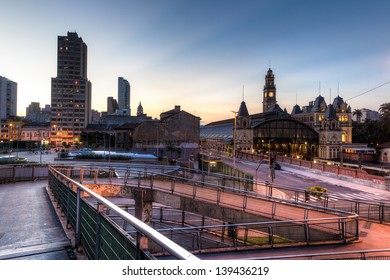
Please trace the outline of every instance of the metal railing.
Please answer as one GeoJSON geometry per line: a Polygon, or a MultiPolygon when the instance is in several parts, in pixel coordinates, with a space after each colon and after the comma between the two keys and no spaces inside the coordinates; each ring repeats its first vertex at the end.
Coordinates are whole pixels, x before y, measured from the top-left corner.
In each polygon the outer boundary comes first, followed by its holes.
{"type": "MultiPolygon", "coordinates": [[[[158,174],[166,174],[165,178],[160,176],[160,179],[173,180],[178,183],[181,177],[188,184],[213,186],[216,188],[221,188],[221,186],[227,190],[239,191],[248,191],[252,193],[251,186],[262,188],[262,194],[256,195],[268,199],[274,199],[277,192],[282,192],[285,196],[285,201],[293,202],[299,205],[304,204],[314,205],[312,207],[319,207],[344,211],[357,214],[362,219],[385,224],[390,223],[390,203],[384,201],[344,199],[328,194],[322,194],[321,200],[309,195],[310,200],[306,200],[307,191],[293,187],[254,181],[243,178],[237,178],[229,176],[174,166],[158,165],[131,164],[124,168],[112,168],[107,173],[103,172],[99,175],[99,166],[86,166],[82,163],[78,163],[76,168],[68,167],[67,176],[74,178],[81,178],[79,182],[83,182],[83,178],[94,178],[94,182],[97,182],[98,178],[106,177],[111,182],[117,183],[122,179],[124,185],[131,185],[131,179],[137,177],[150,175],[156,178],[158,174]]],[[[0,183],[13,183],[23,181],[32,181],[42,179],[47,179],[48,173],[46,165],[8,165],[4,166],[0,166],[0,183]]]]}
{"type": "Polygon", "coordinates": [[[270,197],[276,191],[280,191],[284,193],[287,200],[293,201],[298,203],[302,203],[321,206],[328,209],[334,209],[357,214],[361,219],[384,224],[390,223],[390,203],[384,200],[373,200],[351,199],[341,198],[336,195],[301,189],[294,187],[286,186],[278,184],[266,184],[266,192],[270,197]]]}
{"type": "Polygon", "coordinates": [[[362,250],[343,251],[337,252],[319,252],[311,254],[305,254],[283,255],[267,256],[263,257],[253,258],[246,258],[243,260],[390,260],[390,249],[386,248],[387,249],[362,250]]]}
{"type": "Polygon", "coordinates": [[[27,164],[22,165],[0,165],[0,184],[20,182],[23,181],[32,181],[44,179],[48,179],[48,169],[47,165],[27,164]]]}
{"type": "MultiPolygon", "coordinates": [[[[127,177],[118,178],[115,174],[124,172],[117,169],[104,170],[101,166],[99,169],[57,167],[58,171],[77,178],[87,186],[96,187],[100,184],[104,185],[119,186],[128,191],[129,187],[135,189],[161,192],[183,198],[188,198],[193,202],[204,202],[219,207],[233,209],[240,217],[241,223],[246,221],[251,222],[258,221],[266,222],[270,224],[264,225],[250,223],[230,225],[216,225],[214,229],[212,227],[181,229],[174,233],[171,228],[167,235],[177,242],[184,239],[183,246],[188,246],[187,242],[199,244],[190,249],[202,250],[206,247],[203,243],[222,245],[217,236],[222,236],[223,241],[231,239],[229,247],[236,246],[241,243],[247,246],[259,245],[256,240],[269,240],[264,243],[273,246],[278,243],[300,244],[304,243],[309,245],[327,242],[345,242],[358,239],[358,215],[314,205],[292,203],[283,199],[267,197],[263,195],[235,188],[224,187],[210,183],[183,178],[160,172],[146,171],[129,172],[127,177]],[[248,239],[248,234],[252,237],[248,239]],[[233,230],[237,235],[233,234],[233,230]]],[[[211,218],[219,219],[223,223],[225,218],[217,215],[211,218]]],[[[155,201],[164,205],[170,201],[155,201]]],[[[204,217],[211,214],[203,212],[204,217]]],[[[124,225],[119,225],[122,229],[124,225]]]]}
{"type": "MultiPolygon", "coordinates": [[[[343,243],[356,240],[358,231],[357,216],[315,219],[284,221],[241,223],[233,224],[193,213],[165,207],[156,207],[153,209],[152,222],[155,229],[186,249],[193,252],[224,251],[249,250],[259,248],[267,248],[291,246],[322,244],[324,242],[343,243]]],[[[110,213],[110,218],[114,220],[118,225],[132,235],[135,230],[119,217],[110,213]]],[[[158,248],[154,248],[153,255],[165,254],[158,248]]],[[[131,214],[135,209],[127,206],[121,206],[131,214]]]]}
{"type": "Polygon", "coordinates": [[[198,259],[186,250],[120,208],[106,199],[90,190],[81,184],[63,174],[49,166],[49,185],[53,193],[64,213],[75,230],[76,236],[75,244],[78,245],[82,244],[88,256],[93,259],[154,259],[143,247],[146,241],[145,237],[151,240],[173,256],[178,259],[194,260],[198,259]],[[101,206],[105,206],[115,213],[137,230],[137,235],[135,241],[119,228],[103,216],[101,206]],[[87,194],[97,200],[97,205],[96,209],[90,206],[82,199],[83,193],[87,194]]]}
{"type": "Polygon", "coordinates": [[[282,198],[274,197],[249,191],[242,187],[228,187],[208,182],[195,180],[190,178],[181,177],[165,173],[146,170],[139,171],[129,171],[126,176],[117,178],[116,173],[122,173],[127,169],[115,168],[64,167],[59,166],[57,169],[68,176],[78,180],[84,184],[108,184],[126,187],[130,187],[148,190],[157,190],[184,197],[188,197],[194,200],[199,200],[244,211],[253,213],[257,215],[263,215],[270,219],[286,219],[291,220],[323,217],[328,215],[328,217],[341,216],[350,216],[350,212],[326,208],[321,205],[316,205],[292,202],[282,198]],[[229,195],[234,195],[235,199],[226,200],[225,197],[229,195]],[[101,176],[98,174],[106,174],[101,176]]]}

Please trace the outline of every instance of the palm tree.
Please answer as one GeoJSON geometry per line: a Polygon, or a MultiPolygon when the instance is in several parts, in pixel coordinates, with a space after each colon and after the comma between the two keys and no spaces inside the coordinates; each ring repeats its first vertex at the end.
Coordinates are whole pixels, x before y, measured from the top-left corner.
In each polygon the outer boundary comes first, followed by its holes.
{"type": "Polygon", "coordinates": [[[381,105],[380,106],[379,111],[381,116],[380,117],[379,122],[380,128],[379,126],[380,134],[380,143],[385,143],[390,141],[390,103],[385,103],[381,105]]]}
{"type": "Polygon", "coordinates": [[[353,112],[353,116],[356,116],[357,122],[357,123],[361,123],[362,111],[361,109],[355,109],[353,112]]]}

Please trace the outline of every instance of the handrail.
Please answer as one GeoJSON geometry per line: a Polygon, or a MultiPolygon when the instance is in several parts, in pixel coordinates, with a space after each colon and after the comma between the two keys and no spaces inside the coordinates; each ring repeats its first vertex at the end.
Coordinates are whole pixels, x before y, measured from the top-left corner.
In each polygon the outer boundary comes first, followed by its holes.
{"type": "Polygon", "coordinates": [[[282,259],[303,258],[309,258],[325,256],[345,255],[352,254],[361,254],[359,255],[370,253],[375,253],[386,252],[390,253],[390,248],[385,248],[383,249],[362,250],[361,251],[357,250],[350,251],[330,252],[315,253],[309,254],[299,254],[287,255],[269,256],[254,258],[244,258],[240,260],[271,260],[282,259]]]}
{"type": "Polygon", "coordinates": [[[136,218],[130,214],[126,212],[116,205],[103,197],[95,193],[76,181],[66,176],[53,168],[49,166],[49,170],[58,176],[70,182],[76,186],[81,190],[89,194],[98,201],[103,204],[109,208],[139,231],[152,240],[175,257],[181,260],[198,260],[198,258],[186,250],[169,239],[152,228],[136,218]]]}
{"type": "MultiPolygon", "coordinates": [[[[323,218],[302,219],[294,220],[273,221],[269,222],[251,222],[247,223],[227,224],[212,225],[204,226],[192,226],[177,228],[173,228],[176,230],[186,231],[186,230],[209,229],[227,227],[236,227],[257,226],[280,225],[284,224],[293,223],[306,223],[310,222],[311,223],[329,221],[336,220],[340,221],[345,220],[343,221],[350,220],[354,220],[358,219],[358,215],[354,214],[346,217],[323,218]]],[[[162,229],[157,231],[160,231],[158,232],[170,231],[173,229],[162,229]]]]}
{"type": "MultiPolygon", "coordinates": [[[[276,201],[282,203],[292,204],[295,206],[306,208],[314,209],[320,211],[336,213],[343,216],[347,216],[352,214],[352,213],[345,211],[337,209],[329,208],[318,205],[313,205],[313,204],[290,200],[277,197],[274,197],[257,193],[252,191],[237,189],[233,187],[226,186],[222,186],[218,184],[207,182],[200,181],[192,179],[184,178],[168,174],[163,174],[158,172],[152,171],[147,171],[146,175],[151,176],[162,176],[166,178],[173,179],[179,179],[184,181],[187,183],[196,185],[200,184],[207,187],[218,190],[222,188],[225,191],[230,191],[236,193],[243,194],[269,201],[270,200],[276,201]]],[[[104,169],[106,167],[99,166],[100,169],[104,169]]],[[[121,168],[116,168],[116,170],[121,170],[121,168]]],[[[123,170],[127,170],[124,167],[123,170]]]]}

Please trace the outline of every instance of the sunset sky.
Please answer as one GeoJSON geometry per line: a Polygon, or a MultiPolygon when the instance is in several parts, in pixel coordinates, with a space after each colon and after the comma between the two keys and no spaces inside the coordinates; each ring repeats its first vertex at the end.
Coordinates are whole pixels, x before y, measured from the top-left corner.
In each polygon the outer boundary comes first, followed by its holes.
{"type": "Polygon", "coordinates": [[[159,117],[160,113],[181,105],[182,110],[199,116],[204,124],[217,120],[233,117],[232,110],[238,110],[241,100],[245,100],[250,114],[262,112],[262,93],[265,75],[269,67],[274,70],[278,104],[289,112],[296,103],[302,106],[306,105],[320,94],[329,102],[339,94],[354,109],[366,108],[376,110],[382,104],[390,101],[390,1],[383,0],[363,1],[309,1],[279,0],[265,1],[195,0],[118,0],[106,1],[0,0],[0,24],[1,28],[0,51],[0,75],[18,83],[18,115],[25,115],[25,108],[32,102],[40,102],[42,107],[50,102],[51,78],[56,76],[57,36],[66,36],[68,31],[77,32],[88,46],[88,78],[92,84],[92,108],[105,112],[107,96],[117,97],[117,77],[123,77],[131,83],[131,104],[132,116],[141,101],[145,113],[153,117],[159,117]]]}

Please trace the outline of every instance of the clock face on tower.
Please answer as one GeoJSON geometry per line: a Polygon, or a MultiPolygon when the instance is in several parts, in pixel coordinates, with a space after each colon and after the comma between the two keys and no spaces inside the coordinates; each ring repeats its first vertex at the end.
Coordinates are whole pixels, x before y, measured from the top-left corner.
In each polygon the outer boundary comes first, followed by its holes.
{"type": "Polygon", "coordinates": [[[272,91],[268,93],[269,98],[270,97],[273,97],[274,95],[274,93],[272,91]]]}

